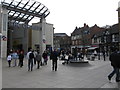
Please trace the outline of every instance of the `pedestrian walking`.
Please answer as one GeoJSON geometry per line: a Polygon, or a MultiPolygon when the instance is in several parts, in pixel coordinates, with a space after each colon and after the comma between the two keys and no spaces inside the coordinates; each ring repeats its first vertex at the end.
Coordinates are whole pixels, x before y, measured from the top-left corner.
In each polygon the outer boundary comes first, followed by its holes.
{"type": "Polygon", "coordinates": [[[15,51],[11,54],[12,56],[12,58],[14,62],[14,68],[17,64],[18,55],[16,51],[15,51]]]}
{"type": "Polygon", "coordinates": [[[41,68],[40,67],[41,61],[41,56],[38,51],[36,57],[37,65],[37,69],[41,68]]]}
{"type": "Polygon", "coordinates": [[[77,55],[78,51],[77,53],[77,47],[75,47],[74,52],[74,60],[78,61],[77,60],[77,55]]]}
{"type": "Polygon", "coordinates": [[[83,59],[82,54],[80,51],[78,54],[78,58],[79,60],[83,59]]]}
{"type": "Polygon", "coordinates": [[[105,55],[105,50],[102,51],[103,55],[104,61],[106,60],[105,55]]]}
{"type": "Polygon", "coordinates": [[[42,55],[42,56],[44,60],[44,65],[47,65],[48,57],[47,52],[45,50],[43,54],[42,55]]]}
{"type": "Polygon", "coordinates": [[[96,58],[97,54],[97,51],[95,49],[94,51],[94,55],[96,58]]]}
{"type": "Polygon", "coordinates": [[[63,64],[68,64],[69,57],[70,56],[66,54],[65,57],[64,62],[61,64],[65,65],[63,64]]]}
{"type": "Polygon", "coordinates": [[[27,53],[28,63],[28,71],[30,71],[31,70],[32,72],[33,68],[33,63],[34,55],[32,50],[30,49],[31,50],[27,53]]]}
{"type": "Polygon", "coordinates": [[[7,57],[7,59],[9,67],[11,67],[11,63],[12,57],[10,53],[7,57]]]}
{"type": "Polygon", "coordinates": [[[34,57],[34,65],[36,65],[36,59],[37,51],[35,50],[33,51],[34,57]]]}
{"type": "Polygon", "coordinates": [[[53,70],[57,71],[57,66],[58,54],[56,50],[56,49],[51,53],[50,58],[52,61],[52,70],[55,71],[53,70]]]}
{"type": "Polygon", "coordinates": [[[62,56],[61,60],[64,60],[65,58],[65,51],[63,49],[61,52],[62,56]]]}
{"type": "Polygon", "coordinates": [[[23,63],[24,55],[22,50],[19,55],[19,59],[20,63],[19,62],[21,68],[23,65],[23,63]]]}
{"type": "Polygon", "coordinates": [[[108,76],[109,81],[111,81],[111,79],[114,75],[115,73],[116,75],[116,82],[120,82],[120,76],[119,78],[120,71],[119,73],[120,65],[120,53],[117,52],[117,49],[113,49],[113,53],[111,54],[109,60],[110,58],[111,64],[111,65],[113,68],[113,70],[108,76]]]}

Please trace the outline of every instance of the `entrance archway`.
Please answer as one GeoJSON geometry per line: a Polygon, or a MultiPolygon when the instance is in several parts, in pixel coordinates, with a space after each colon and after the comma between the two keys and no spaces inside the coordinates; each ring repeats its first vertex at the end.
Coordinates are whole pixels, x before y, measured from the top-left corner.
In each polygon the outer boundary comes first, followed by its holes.
{"type": "MultiPolygon", "coordinates": [[[[8,25],[7,32],[8,30],[7,39],[8,39],[7,42],[7,51],[10,51],[12,49],[24,49],[25,52],[27,52],[29,45],[30,42],[28,42],[29,32],[29,30],[32,28],[29,26],[29,22],[36,17],[40,19],[45,19],[50,13],[50,12],[46,6],[39,2],[32,0],[20,0],[18,1],[12,0],[9,2],[8,0],[4,0],[1,2],[2,10],[6,9],[8,14],[8,25]]],[[[4,23],[3,21],[2,23],[4,23]]]]}

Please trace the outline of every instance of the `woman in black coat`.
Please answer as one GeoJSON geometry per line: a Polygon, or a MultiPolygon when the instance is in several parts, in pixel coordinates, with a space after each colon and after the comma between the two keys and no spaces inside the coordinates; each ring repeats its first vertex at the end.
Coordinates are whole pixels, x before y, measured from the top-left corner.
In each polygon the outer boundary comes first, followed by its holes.
{"type": "Polygon", "coordinates": [[[19,55],[20,67],[24,66],[23,65],[23,63],[24,55],[22,50],[19,55]]]}

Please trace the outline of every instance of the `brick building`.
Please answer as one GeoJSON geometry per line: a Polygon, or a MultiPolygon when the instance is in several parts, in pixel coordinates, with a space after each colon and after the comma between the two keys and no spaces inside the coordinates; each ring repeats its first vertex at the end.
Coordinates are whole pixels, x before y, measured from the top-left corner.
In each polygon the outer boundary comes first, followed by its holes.
{"type": "Polygon", "coordinates": [[[54,36],[54,41],[53,39],[54,44],[54,48],[62,50],[60,49],[69,50],[70,50],[71,42],[71,37],[69,36],[65,33],[55,33],[54,36]]]}
{"type": "Polygon", "coordinates": [[[73,32],[72,31],[71,38],[72,44],[71,49],[74,49],[76,46],[78,49],[82,49],[85,48],[83,49],[90,47],[96,46],[97,47],[96,45],[92,44],[92,38],[94,34],[100,31],[104,30],[104,28],[101,28],[95,24],[94,26],[90,27],[86,24],[84,24],[84,26],[80,28],[81,27],[77,28],[77,26],[73,32]]]}
{"type": "Polygon", "coordinates": [[[93,35],[92,40],[92,44],[95,45],[99,46],[100,50],[101,51],[105,50],[107,54],[111,52],[111,48],[114,47],[119,48],[119,25],[117,24],[112,25],[114,26],[110,26],[110,27],[105,29],[101,31],[96,33],[96,34],[93,35]]]}

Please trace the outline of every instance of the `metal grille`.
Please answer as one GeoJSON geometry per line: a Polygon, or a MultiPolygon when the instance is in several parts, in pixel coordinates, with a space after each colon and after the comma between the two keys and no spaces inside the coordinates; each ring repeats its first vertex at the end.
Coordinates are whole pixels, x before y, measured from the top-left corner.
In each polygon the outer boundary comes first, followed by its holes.
{"type": "Polygon", "coordinates": [[[50,12],[46,6],[39,2],[32,0],[21,0],[17,1],[13,0],[3,0],[2,2],[1,0],[2,7],[7,9],[8,11],[8,18],[11,23],[11,21],[17,23],[18,23],[22,22],[27,24],[35,17],[42,18],[46,18],[50,13],[50,12]]]}

